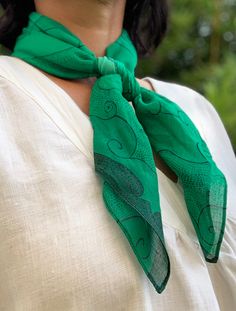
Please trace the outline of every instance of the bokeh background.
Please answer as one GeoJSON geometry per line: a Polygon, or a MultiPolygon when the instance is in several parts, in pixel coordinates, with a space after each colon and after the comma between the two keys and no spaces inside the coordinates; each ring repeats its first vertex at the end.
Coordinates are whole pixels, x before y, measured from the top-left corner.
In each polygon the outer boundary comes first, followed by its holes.
{"type": "MultiPolygon", "coordinates": [[[[141,77],[150,76],[162,80],[182,84],[190,87],[204,95],[215,107],[219,114],[225,126],[235,151],[236,151],[236,0],[170,0],[170,14],[169,29],[166,37],[160,46],[152,56],[147,59],[140,60],[136,72],[137,77],[141,77]]],[[[6,54],[10,52],[0,45],[0,54],[6,54]]]]}

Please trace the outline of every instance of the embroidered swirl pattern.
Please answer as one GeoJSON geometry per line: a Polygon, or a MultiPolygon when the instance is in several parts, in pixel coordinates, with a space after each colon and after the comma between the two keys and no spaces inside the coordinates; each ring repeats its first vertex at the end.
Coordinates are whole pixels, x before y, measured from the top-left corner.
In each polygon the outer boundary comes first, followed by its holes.
{"type": "Polygon", "coordinates": [[[65,79],[81,79],[95,76],[97,79],[92,89],[90,100],[90,119],[94,132],[93,142],[95,170],[101,177],[103,188],[103,196],[106,207],[123,231],[139,262],[158,293],[163,291],[167,283],[170,273],[170,262],[165,246],[159,197],[157,173],[153,156],[153,151],[160,156],[163,160],[176,174],[183,188],[183,193],[186,205],[206,260],[210,262],[216,262],[218,258],[225,227],[227,196],[227,185],[225,177],[216,165],[206,144],[192,121],[178,105],[167,98],[147,89],[140,87],[135,78],[135,70],[137,63],[137,53],[127,32],[124,28],[118,39],[107,47],[105,56],[97,58],[95,54],[76,36],[60,23],[37,12],[31,12],[29,16],[29,22],[17,39],[12,55],[17,57],[49,73],[65,79]],[[133,107],[128,103],[132,101],[133,107]]]}

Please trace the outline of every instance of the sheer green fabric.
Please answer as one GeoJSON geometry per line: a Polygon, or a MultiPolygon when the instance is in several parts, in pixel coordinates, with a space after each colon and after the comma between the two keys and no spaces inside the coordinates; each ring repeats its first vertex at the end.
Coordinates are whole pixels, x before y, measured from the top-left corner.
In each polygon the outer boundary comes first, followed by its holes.
{"type": "Polygon", "coordinates": [[[225,226],[227,194],[227,185],[225,177],[216,165],[205,143],[194,124],[186,114],[178,105],[167,98],[140,86],[135,78],[135,70],[137,63],[137,53],[125,28],[118,39],[107,47],[106,56],[97,58],[94,53],[85,46],[82,41],[60,23],[35,11],[29,14],[29,22],[17,39],[12,55],[21,59],[51,74],[66,79],[79,79],[96,76],[97,78],[91,92],[89,116],[94,132],[93,145],[95,169],[102,183],[104,201],[107,208],[122,230],[144,271],[158,293],[162,292],[166,286],[170,273],[170,263],[165,244],[162,223],[158,187],[158,178],[152,151],[159,155],[176,174],[183,189],[185,202],[205,258],[209,262],[217,262],[225,226]]]}

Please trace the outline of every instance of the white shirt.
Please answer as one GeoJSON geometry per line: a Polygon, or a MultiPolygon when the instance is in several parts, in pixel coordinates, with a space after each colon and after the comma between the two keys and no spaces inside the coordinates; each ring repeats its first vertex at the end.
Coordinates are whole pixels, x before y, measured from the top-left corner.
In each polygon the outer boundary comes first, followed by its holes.
{"type": "Polygon", "coordinates": [[[20,59],[11,56],[1,55],[0,60],[0,208],[0,311],[157,311],[189,310],[194,311],[232,311],[236,308],[236,160],[231,143],[221,119],[213,106],[200,94],[186,87],[146,77],[156,91],[174,101],[185,111],[195,124],[206,143],[217,165],[226,176],[228,187],[228,198],[226,226],[218,263],[206,263],[189,217],[180,185],[173,182],[157,168],[158,179],[164,234],[171,265],[171,275],[165,290],[159,295],[147,277],[133,252],[127,239],[117,223],[109,213],[102,198],[102,181],[94,172],[93,153],[93,129],[89,118],[66,92],[36,68],[20,59]]]}

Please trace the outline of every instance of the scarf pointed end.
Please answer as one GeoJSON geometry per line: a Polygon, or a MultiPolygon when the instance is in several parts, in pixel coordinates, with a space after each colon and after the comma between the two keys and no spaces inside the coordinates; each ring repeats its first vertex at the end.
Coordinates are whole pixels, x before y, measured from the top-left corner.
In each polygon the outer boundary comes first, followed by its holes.
{"type": "Polygon", "coordinates": [[[157,293],[160,294],[166,289],[167,285],[170,275],[170,266],[168,266],[168,268],[166,276],[164,280],[162,281],[164,282],[158,283],[156,282],[151,274],[149,272],[147,275],[150,281],[154,287],[157,293]]]}

